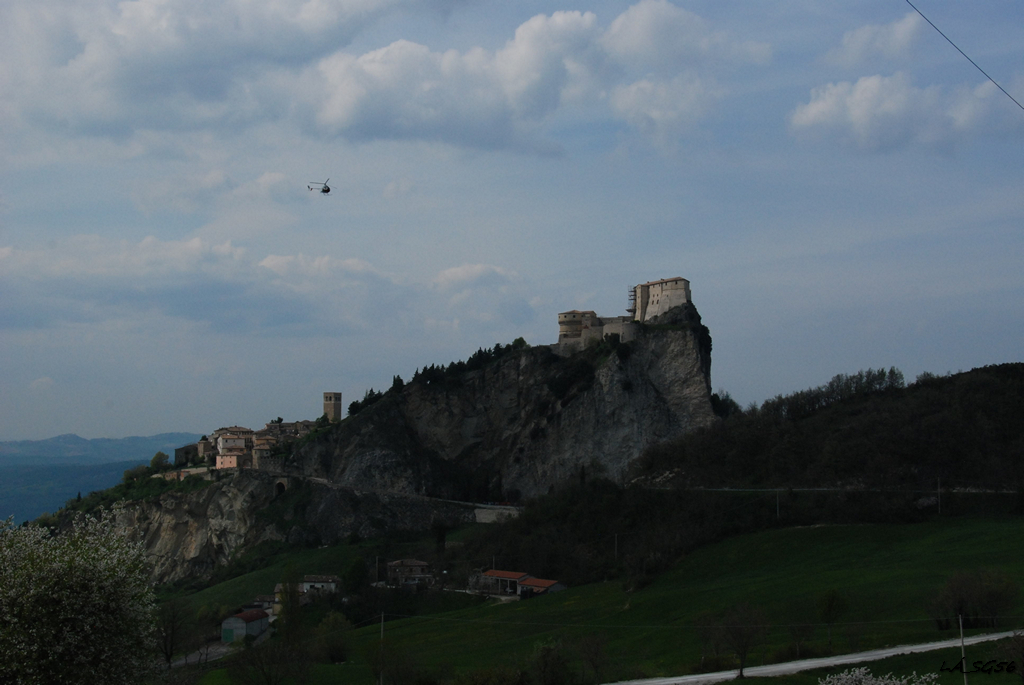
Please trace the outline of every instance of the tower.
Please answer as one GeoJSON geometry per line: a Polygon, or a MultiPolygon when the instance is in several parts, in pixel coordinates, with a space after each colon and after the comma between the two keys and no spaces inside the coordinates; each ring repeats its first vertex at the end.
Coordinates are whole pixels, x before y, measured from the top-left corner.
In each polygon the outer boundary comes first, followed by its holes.
{"type": "Polygon", "coordinates": [[[331,422],[340,421],[342,417],[342,392],[323,392],[323,403],[324,413],[331,422]]]}

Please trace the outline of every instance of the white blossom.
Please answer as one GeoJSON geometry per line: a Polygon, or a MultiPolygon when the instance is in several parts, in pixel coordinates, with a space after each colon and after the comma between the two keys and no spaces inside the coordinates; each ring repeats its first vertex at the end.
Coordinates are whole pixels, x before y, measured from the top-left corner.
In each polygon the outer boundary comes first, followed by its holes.
{"type": "Polygon", "coordinates": [[[0,682],[29,684],[44,683],[136,685],[151,663],[154,596],[149,580],[149,570],[142,545],[132,542],[113,525],[113,516],[94,518],[81,516],[56,535],[39,526],[15,527],[9,518],[0,528],[0,682]]]}
{"type": "Polygon", "coordinates": [[[934,673],[918,675],[915,671],[911,675],[897,676],[891,673],[881,676],[874,676],[867,667],[862,667],[847,670],[841,673],[831,675],[819,680],[819,685],[935,685],[939,675],[934,673]]]}

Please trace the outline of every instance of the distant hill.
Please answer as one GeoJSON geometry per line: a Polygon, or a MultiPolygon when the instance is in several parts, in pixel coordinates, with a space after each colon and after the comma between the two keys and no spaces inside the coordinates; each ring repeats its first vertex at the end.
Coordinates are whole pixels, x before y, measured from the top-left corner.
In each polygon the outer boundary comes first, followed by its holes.
{"type": "Polygon", "coordinates": [[[15,523],[34,519],[45,513],[54,512],[80,493],[83,497],[94,491],[110,488],[122,480],[123,471],[148,462],[148,458],[139,460],[101,464],[64,464],[0,466],[0,522],[13,514],[15,523]]]}
{"type": "Polygon", "coordinates": [[[117,462],[148,460],[159,450],[173,456],[174,449],[198,440],[201,435],[188,433],[165,433],[147,437],[139,437],[86,439],[74,434],[66,434],[43,440],[0,442],[0,466],[64,464],[99,464],[117,462]]]}
{"type": "Polygon", "coordinates": [[[142,463],[148,463],[156,452],[163,451],[172,457],[175,448],[197,441],[201,435],[188,433],[166,433],[147,437],[85,439],[71,433],[43,440],[0,442],[0,522],[13,514],[16,523],[33,519],[46,512],[53,512],[79,493],[84,496],[93,491],[110,488],[120,481],[124,471],[142,463]]]}

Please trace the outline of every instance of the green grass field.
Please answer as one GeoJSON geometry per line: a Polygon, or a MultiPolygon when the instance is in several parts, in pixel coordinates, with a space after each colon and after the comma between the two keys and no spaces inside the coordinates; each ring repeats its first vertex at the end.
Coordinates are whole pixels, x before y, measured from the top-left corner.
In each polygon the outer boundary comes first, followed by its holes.
{"type": "MultiPolygon", "coordinates": [[[[1003,570],[1018,582],[1024,578],[1024,519],[963,518],[908,525],[819,526],[776,530],[732,538],[693,552],[647,587],[627,594],[619,582],[597,583],[529,601],[499,605],[492,603],[445,614],[388,620],[385,625],[386,646],[423,667],[456,672],[527,660],[540,642],[560,641],[570,646],[582,636],[596,634],[607,638],[607,653],[615,678],[693,673],[702,653],[694,621],[703,612],[720,612],[741,601],[760,607],[772,625],[766,644],[755,651],[747,665],[789,660],[792,641],[789,624],[818,622],[817,599],[831,588],[843,592],[848,600],[848,610],[832,629],[833,651],[839,653],[954,637],[953,631],[939,631],[929,616],[928,603],[955,571],[982,569],[1003,570]]],[[[378,639],[379,625],[352,631],[351,664],[319,669],[316,682],[373,682],[362,655],[378,639]]],[[[285,562],[201,592],[194,598],[239,596],[274,583],[285,562]]],[[[343,547],[330,550],[310,550],[290,558],[303,565],[303,572],[333,572],[356,552],[343,547]]],[[[889,660],[875,673],[937,670],[942,658],[936,653],[889,660]]],[[[828,651],[825,625],[817,625],[808,645],[816,656],[828,651]]],[[[1019,601],[1002,629],[1024,624],[1024,604],[1019,601]]],[[[820,674],[778,678],[772,682],[816,683],[820,674]]],[[[1015,677],[978,674],[985,683],[1014,682],[1015,677]]],[[[226,682],[220,672],[208,674],[203,683],[226,682]]],[[[942,683],[963,682],[958,673],[953,681],[943,677],[942,683]]]]}

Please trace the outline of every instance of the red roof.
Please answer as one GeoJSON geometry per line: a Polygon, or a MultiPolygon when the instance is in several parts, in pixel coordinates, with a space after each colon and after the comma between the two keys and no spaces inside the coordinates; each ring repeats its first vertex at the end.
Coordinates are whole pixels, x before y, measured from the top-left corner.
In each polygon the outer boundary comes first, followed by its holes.
{"type": "Polygon", "coordinates": [[[528,577],[528,573],[493,570],[487,570],[483,575],[488,577],[512,580],[519,580],[528,577]]]}
{"type": "Polygon", "coordinates": [[[234,618],[242,619],[246,624],[257,620],[270,617],[263,609],[253,609],[235,615],[234,618]]]}
{"type": "Polygon", "coordinates": [[[528,578],[530,579],[521,580],[518,584],[532,587],[549,588],[558,583],[558,581],[535,578],[528,578]]]}

